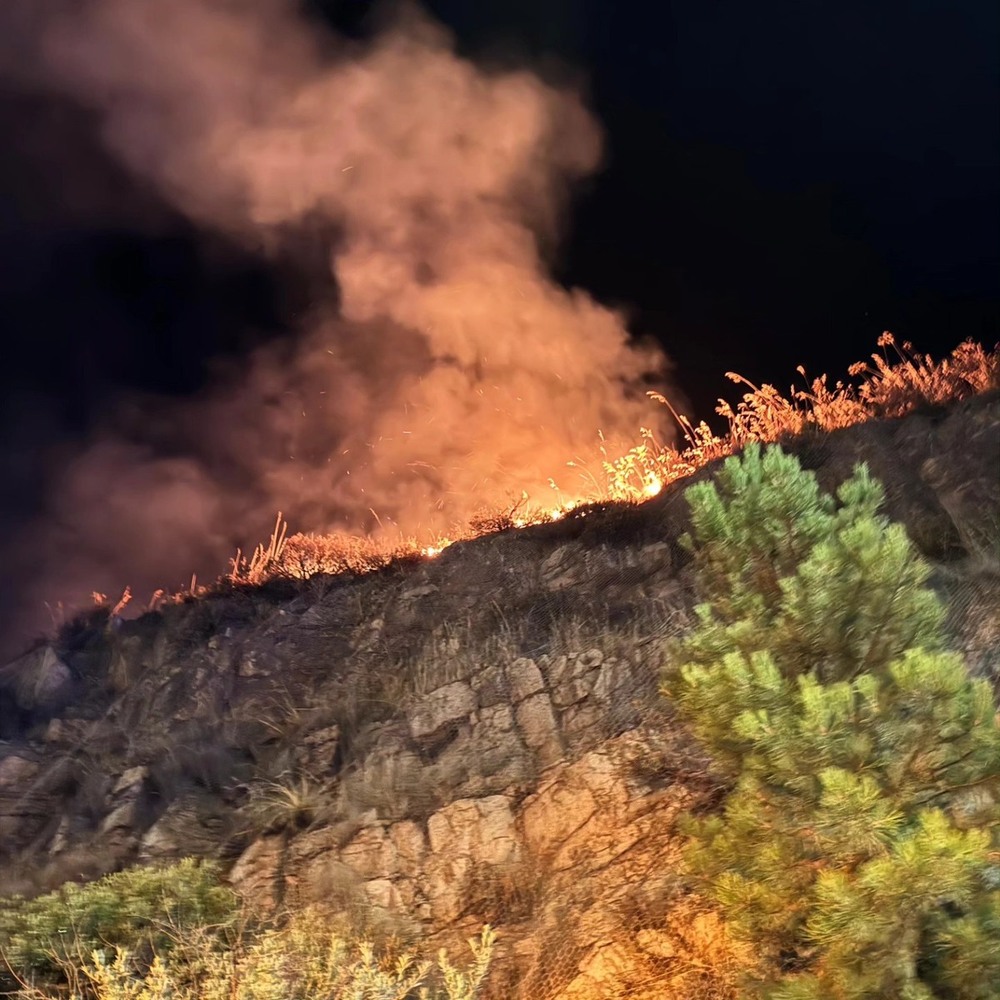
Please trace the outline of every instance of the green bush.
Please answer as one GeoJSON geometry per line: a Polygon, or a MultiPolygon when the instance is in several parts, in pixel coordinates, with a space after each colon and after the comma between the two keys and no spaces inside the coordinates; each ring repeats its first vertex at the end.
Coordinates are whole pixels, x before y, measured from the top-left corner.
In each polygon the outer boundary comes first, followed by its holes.
{"type": "Polygon", "coordinates": [[[685,542],[693,552],[700,599],[695,630],[679,645],[677,667],[665,671],[664,689],[732,784],[721,815],[686,819],[689,867],[724,910],[736,932],[758,943],[778,972],[774,982],[751,984],[748,994],[789,1000],[925,1000],[994,1000],[1000,993],[1000,725],[987,683],[970,679],[959,656],[946,650],[942,608],[927,583],[930,571],[901,528],[879,514],[883,491],[860,465],[834,498],[820,492],[814,476],[775,446],[726,460],[716,480],[688,488],[693,530],[685,542]]]}
{"type": "Polygon", "coordinates": [[[29,900],[17,897],[0,901],[0,953],[16,975],[23,979],[60,976],[67,968],[89,959],[95,951],[122,949],[140,957],[168,951],[179,933],[195,928],[220,927],[231,921],[237,912],[237,897],[220,883],[217,865],[188,859],[164,868],[134,867],[88,884],[68,883],[55,892],[29,900]]]}
{"type": "Polygon", "coordinates": [[[188,859],[168,868],[133,868],[86,885],[67,884],[56,892],[30,901],[17,897],[0,902],[0,952],[14,976],[15,995],[23,1000],[53,1000],[57,997],[94,1000],[475,1000],[489,967],[495,938],[491,928],[485,927],[479,939],[469,940],[474,960],[465,971],[453,966],[441,950],[436,966],[409,953],[401,954],[392,940],[380,949],[356,936],[331,914],[311,909],[286,914],[279,926],[262,926],[239,908],[237,896],[220,884],[218,866],[188,859]]]}

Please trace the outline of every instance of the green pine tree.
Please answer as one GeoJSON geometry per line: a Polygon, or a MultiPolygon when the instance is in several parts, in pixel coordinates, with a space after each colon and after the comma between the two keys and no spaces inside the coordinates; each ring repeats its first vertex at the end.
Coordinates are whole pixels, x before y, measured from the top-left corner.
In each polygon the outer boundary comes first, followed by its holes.
{"type": "Polygon", "coordinates": [[[733,784],[721,815],[686,819],[689,867],[726,912],[736,932],[755,941],[782,971],[776,982],[751,985],[747,994],[785,1000],[983,1000],[1000,997],[1000,718],[988,683],[970,678],[960,657],[946,649],[943,609],[927,583],[930,571],[901,528],[879,514],[883,491],[860,465],[834,498],[820,492],[815,477],[777,447],[752,447],[725,462],[716,480],[688,488],[693,530],[684,541],[693,552],[700,596],[695,629],[679,646],[676,667],[665,670],[664,689],[733,784]]]}

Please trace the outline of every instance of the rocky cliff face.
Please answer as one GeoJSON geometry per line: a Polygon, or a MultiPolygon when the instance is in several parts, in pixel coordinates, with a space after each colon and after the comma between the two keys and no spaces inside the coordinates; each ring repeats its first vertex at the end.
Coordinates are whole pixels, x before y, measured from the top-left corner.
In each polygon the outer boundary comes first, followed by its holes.
{"type": "MultiPolygon", "coordinates": [[[[634,998],[723,994],[733,969],[749,959],[675,878],[680,811],[711,808],[720,792],[709,765],[676,725],[657,685],[666,640],[686,629],[693,599],[680,537],[687,517],[681,484],[643,505],[586,508],[554,524],[503,532],[363,576],[276,581],[257,589],[232,589],[123,623],[99,612],[71,624],[55,639],[0,669],[0,892],[34,892],[134,864],[197,855],[224,859],[233,884],[261,911],[316,900],[454,948],[489,921],[499,933],[488,996],[546,1000],[628,996],[634,998]]],[[[950,608],[952,634],[974,672],[1000,679],[1000,399],[993,393],[945,409],[786,443],[830,490],[863,460],[886,486],[888,508],[935,566],[935,583],[950,608]]]]}

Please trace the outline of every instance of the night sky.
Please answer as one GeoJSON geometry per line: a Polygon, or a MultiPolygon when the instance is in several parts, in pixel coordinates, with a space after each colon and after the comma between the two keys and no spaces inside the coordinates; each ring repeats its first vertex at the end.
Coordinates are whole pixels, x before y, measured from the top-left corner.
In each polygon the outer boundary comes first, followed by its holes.
{"type": "Polygon", "coordinates": [[[556,53],[580,72],[610,147],[605,170],[576,202],[560,276],[630,310],[633,330],[661,339],[701,417],[727,388],[725,368],[785,385],[797,364],[838,376],[870,351],[878,333],[888,328],[924,351],[946,351],[968,336],[992,345],[1000,327],[1000,11],[994,4],[973,2],[794,3],[682,2],[678,3],[498,2],[440,2],[430,5],[469,45],[508,55],[556,53]]]}
{"type": "MultiPolygon", "coordinates": [[[[992,346],[1000,336],[1000,13],[996,3],[956,0],[745,4],[712,0],[619,3],[603,0],[434,0],[424,7],[456,34],[459,53],[493,68],[529,67],[549,83],[577,87],[605,134],[602,167],[573,186],[558,239],[543,243],[549,269],[564,286],[585,288],[597,301],[624,311],[632,334],[660,342],[673,363],[672,379],[696,419],[709,418],[718,395],[735,395],[726,370],[787,387],[798,365],[837,377],[870,353],[883,329],[938,356],[970,337],[992,346]]],[[[43,509],[52,474],[121,400],[138,391],[191,399],[255,345],[291,341],[316,297],[330,294],[328,230],[302,226],[293,250],[267,253],[188,219],[155,188],[106,151],[95,111],[60,93],[10,83],[0,46],[0,122],[6,146],[0,166],[0,313],[4,327],[0,498],[5,533],[12,534],[43,509]]],[[[370,3],[312,0],[306,6],[319,34],[325,22],[358,39],[375,32],[384,18],[370,3]]]]}

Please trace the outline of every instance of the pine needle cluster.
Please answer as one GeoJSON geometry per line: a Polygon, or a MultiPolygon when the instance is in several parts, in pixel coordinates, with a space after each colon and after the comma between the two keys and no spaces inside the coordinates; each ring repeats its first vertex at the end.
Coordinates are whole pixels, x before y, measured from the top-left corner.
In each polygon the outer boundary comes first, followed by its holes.
{"type": "Polygon", "coordinates": [[[741,457],[728,458],[716,480],[688,488],[693,528],[686,541],[693,553],[700,596],[696,629],[679,645],[677,667],[665,671],[664,689],[732,782],[722,815],[687,819],[689,868],[722,907],[737,933],[756,942],[779,973],[772,982],[751,984],[747,995],[787,1000],[986,1000],[1000,996],[1000,721],[988,683],[970,678],[961,657],[948,650],[943,630],[944,610],[928,584],[930,571],[901,528],[879,514],[883,491],[860,465],[834,498],[821,492],[813,476],[777,447],[749,446],[741,457]]]}

